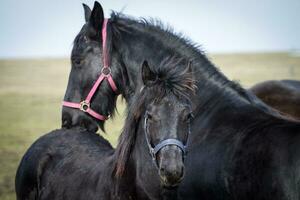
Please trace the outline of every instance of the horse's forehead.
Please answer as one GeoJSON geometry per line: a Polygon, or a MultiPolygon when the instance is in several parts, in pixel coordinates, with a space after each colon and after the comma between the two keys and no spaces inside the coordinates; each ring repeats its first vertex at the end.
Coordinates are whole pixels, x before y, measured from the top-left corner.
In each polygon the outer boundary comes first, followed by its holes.
{"type": "Polygon", "coordinates": [[[87,36],[83,35],[85,34],[79,33],[76,37],[74,41],[74,43],[73,48],[78,49],[76,48],[82,47],[86,47],[88,44],[88,40],[87,36]]]}
{"type": "Polygon", "coordinates": [[[76,37],[73,44],[73,48],[72,52],[77,54],[81,54],[92,49],[97,46],[91,41],[91,40],[88,36],[87,29],[88,31],[87,25],[84,25],[81,30],[76,37]]]}
{"type": "Polygon", "coordinates": [[[177,98],[173,97],[166,96],[159,101],[155,101],[152,105],[152,106],[153,111],[160,111],[165,112],[163,111],[179,110],[183,109],[185,106],[186,105],[177,98]]]}

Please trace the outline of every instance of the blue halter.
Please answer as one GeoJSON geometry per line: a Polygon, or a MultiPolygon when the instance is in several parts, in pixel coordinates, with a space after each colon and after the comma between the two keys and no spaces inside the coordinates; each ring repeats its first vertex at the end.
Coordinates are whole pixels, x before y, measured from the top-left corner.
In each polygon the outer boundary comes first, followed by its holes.
{"type": "Polygon", "coordinates": [[[144,131],[146,140],[149,150],[149,152],[151,156],[153,161],[154,161],[156,166],[157,166],[156,159],[156,154],[163,148],[170,145],[175,145],[181,149],[183,153],[184,156],[186,156],[187,152],[186,148],[187,148],[188,141],[190,133],[190,120],[189,118],[188,125],[188,135],[186,144],[183,144],[183,142],[177,139],[166,139],[161,141],[156,145],[153,148],[148,137],[148,129],[147,125],[148,117],[148,112],[145,113],[144,122],[144,131]]]}

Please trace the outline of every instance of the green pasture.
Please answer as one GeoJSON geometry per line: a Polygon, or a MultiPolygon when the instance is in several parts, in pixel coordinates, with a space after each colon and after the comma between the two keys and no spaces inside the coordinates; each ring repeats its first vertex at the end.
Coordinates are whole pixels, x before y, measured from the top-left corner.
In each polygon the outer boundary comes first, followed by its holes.
{"type": "MultiPolygon", "coordinates": [[[[0,60],[0,200],[10,200],[15,199],[14,192],[14,178],[16,169],[21,158],[28,147],[40,136],[52,130],[60,127],[61,101],[65,91],[68,75],[70,68],[70,64],[68,59],[36,59],[32,60],[0,60]]],[[[210,59],[219,67],[221,71],[231,79],[240,82],[240,84],[247,88],[258,82],[275,79],[296,79],[300,80],[300,57],[295,57],[291,56],[287,53],[269,53],[267,54],[238,54],[216,55],[209,55],[210,59]]],[[[118,108],[118,113],[115,119],[109,121],[106,125],[107,134],[101,133],[115,146],[123,123],[125,104],[119,99],[118,108]]]]}

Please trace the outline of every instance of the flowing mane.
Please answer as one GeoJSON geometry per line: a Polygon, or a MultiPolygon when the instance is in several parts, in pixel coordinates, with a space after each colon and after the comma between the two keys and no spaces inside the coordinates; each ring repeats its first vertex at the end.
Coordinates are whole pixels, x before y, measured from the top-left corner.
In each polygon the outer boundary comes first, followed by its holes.
{"type": "Polygon", "coordinates": [[[127,162],[129,158],[133,147],[135,143],[136,136],[136,132],[139,122],[145,111],[147,105],[153,101],[159,101],[166,95],[172,95],[178,98],[183,98],[188,101],[190,96],[195,92],[196,87],[193,75],[194,74],[188,71],[190,63],[181,58],[170,57],[163,60],[159,66],[152,69],[158,78],[150,85],[145,87],[138,93],[134,96],[132,101],[129,106],[128,110],[128,114],[125,121],[123,130],[119,138],[119,142],[115,153],[115,157],[116,161],[115,166],[115,175],[118,177],[122,176],[126,167],[127,162]]]}
{"type": "MultiPolygon", "coordinates": [[[[112,42],[122,42],[122,35],[127,33],[135,36],[140,33],[146,36],[149,36],[162,43],[162,46],[164,46],[168,49],[159,56],[167,57],[171,54],[176,54],[183,58],[190,60],[193,64],[193,69],[196,75],[197,85],[199,89],[203,85],[207,85],[208,80],[211,85],[209,90],[224,93],[221,95],[229,96],[233,96],[249,103],[266,113],[280,117],[280,115],[260,100],[254,95],[240,86],[237,82],[231,81],[214,65],[210,61],[206,56],[204,51],[200,47],[200,46],[193,42],[182,33],[176,33],[172,27],[164,24],[159,20],[153,19],[147,20],[144,18],[136,19],[132,17],[129,17],[121,13],[112,12],[110,21],[111,27],[111,32],[114,38],[112,42]],[[171,52],[167,51],[171,48],[171,52]]],[[[201,98],[211,99],[215,94],[208,94],[201,98]]]]}

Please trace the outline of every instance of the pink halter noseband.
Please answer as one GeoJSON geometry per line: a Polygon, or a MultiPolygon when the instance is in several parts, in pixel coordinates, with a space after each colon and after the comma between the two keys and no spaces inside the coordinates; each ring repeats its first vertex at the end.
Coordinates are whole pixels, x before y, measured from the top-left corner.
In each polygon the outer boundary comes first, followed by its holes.
{"type": "Polygon", "coordinates": [[[108,119],[108,117],[100,114],[93,110],[92,110],[90,106],[92,97],[93,97],[97,89],[100,85],[105,79],[107,80],[112,90],[116,93],[117,93],[117,88],[111,74],[111,69],[109,65],[108,54],[106,47],[107,35],[107,30],[106,32],[108,19],[104,19],[102,30],[102,36],[103,44],[102,42],[103,56],[103,68],[101,69],[101,73],[99,77],[93,86],[86,98],[86,99],[78,103],[63,101],[63,106],[78,109],[82,111],[87,113],[96,119],[104,121],[108,119]]]}

